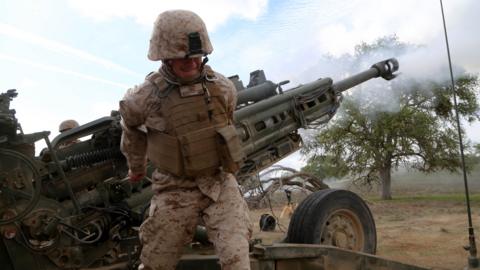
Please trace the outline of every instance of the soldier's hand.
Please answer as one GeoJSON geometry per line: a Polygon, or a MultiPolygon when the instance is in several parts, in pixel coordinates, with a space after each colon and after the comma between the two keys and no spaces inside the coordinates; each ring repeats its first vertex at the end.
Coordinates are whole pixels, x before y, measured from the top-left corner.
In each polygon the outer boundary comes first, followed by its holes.
{"type": "Polygon", "coordinates": [[[129,180],[132,183],[136,183],[142,180],[146,175],[145,173],[133,173],[129,170],[128,174],[129,180]]]}

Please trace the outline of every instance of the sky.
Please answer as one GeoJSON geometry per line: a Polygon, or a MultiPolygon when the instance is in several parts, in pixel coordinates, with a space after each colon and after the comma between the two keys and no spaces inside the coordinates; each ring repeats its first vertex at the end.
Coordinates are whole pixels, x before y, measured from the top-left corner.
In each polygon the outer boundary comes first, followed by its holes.
{"type": "MultiPolygon", "coordinates": [[[[157,69],[160,63],[149,61],[146,56],[153,23],[158,13],[170,9],[189,9],[199,14],[206,23],[214,49],[209,62],[214,69],[228,76],[238,74],[247,85],[250,71],[263,69],[269,79],[275,82],[291,80],[285,89],[322,77],[333,77],[339,72],[333,67],[321,62],[325,54],[337,56],[353,52],[356,44],[373,41],[380,37],[395,34],[403,42],[423,45],[425,49],[415,55],[399,56],[401,76],[436,77],[449,75],[440,73],[448,65],[439,0],[387,0],[383,1],[363,0],[218,0],[207,1],[183,0],[138,0],[134,1],[116,0],[0,0],[0,93],[15,87],[20,95],[10,104],[17,112],[17,117],[26,133],[48,130],[55,136],[60,122],[66,119],[74,119],[83,124],[109,114],[118,107],[118,102],[129,87],[142,82],[148,73],[157,69]]],[[[480,23],[480,0],[445,0],[444,5],[449,37],[452,60],[455,66],[475,74],[480,73],[480,36],[477,28],[480,23]]],[[[480,143],[480,124],[465,125],[469,139],[480,143]]],[[[298,154],[287,157],[283,164],[303,164],[298,154]]]]}

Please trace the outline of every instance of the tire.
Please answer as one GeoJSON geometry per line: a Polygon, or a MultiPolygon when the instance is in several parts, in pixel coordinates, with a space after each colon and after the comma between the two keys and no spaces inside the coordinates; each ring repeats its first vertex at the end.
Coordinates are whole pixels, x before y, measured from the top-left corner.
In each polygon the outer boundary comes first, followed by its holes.
{"type": "Polygon", "coordinates": [[[352,192],[346,190],[330,189],[326,189],[310,194],[296,209],[290,221],[286,242],[291,243],[320,244],[333,246],[366,253],[375,254],[376,250],[376,229],[373,217],[367,205],[359,196],[352,192]]]}

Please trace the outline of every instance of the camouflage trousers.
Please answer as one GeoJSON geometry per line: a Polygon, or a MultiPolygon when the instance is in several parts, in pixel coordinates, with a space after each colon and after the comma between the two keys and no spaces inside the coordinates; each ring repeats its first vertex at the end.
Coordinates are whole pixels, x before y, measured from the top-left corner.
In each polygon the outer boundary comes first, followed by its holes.
{"type": "Polygon", "coordinates": [[[189,189],[177,189],[169,191],[163,191],[152,198],[149,216],[140,227],[140,239],[143,245],[140,259],[144,270],[171,270],[175,269],[185,245],[191,242],[197,225],[203,220],[206,227],[209,240],[214,244],[222,269],[227,270],[250,270],[248,247],[248,241],[251,234],[251,225],[246,204],[238,189],[238,185],[233,175],[229,174],[221,185],[221,192],[218,200],[214,201],[200,192],[199,188],[189,189]]]}

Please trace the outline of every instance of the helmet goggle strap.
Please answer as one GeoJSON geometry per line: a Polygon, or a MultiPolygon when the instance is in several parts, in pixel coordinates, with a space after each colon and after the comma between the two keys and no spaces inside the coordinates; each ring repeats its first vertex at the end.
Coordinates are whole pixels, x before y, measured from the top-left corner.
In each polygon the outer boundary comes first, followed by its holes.
{"type": "Polygon", "coordinates": [[[202,48],[202,43],[199,32],[193,32],[188,34],[188,42],[189,50],[187,54],[186,53],[185,58],[188,58],[193,56],[198,55],[204,56],[205,54],[202,48]]]}
{"type": "Polygon", "coordinates": [[[204,52],[202,48],[202,43],[199,32],[192,32],[188,34],[188,36],[189,52],[187,53],[185,57],[187,58],[198,55],[199,56],[204,56],[201,66],[201,70],[203,70],[204,65],[208,62],[208,58],[204,52]]]}

